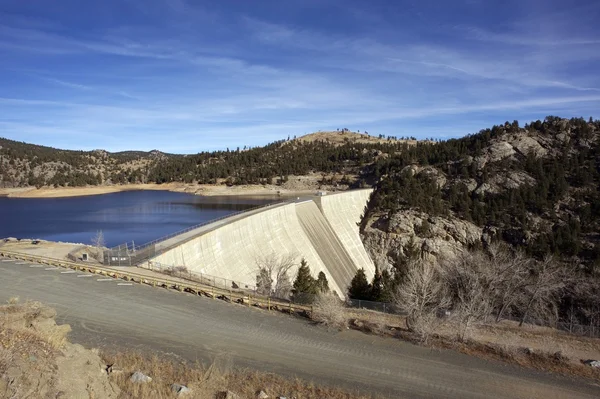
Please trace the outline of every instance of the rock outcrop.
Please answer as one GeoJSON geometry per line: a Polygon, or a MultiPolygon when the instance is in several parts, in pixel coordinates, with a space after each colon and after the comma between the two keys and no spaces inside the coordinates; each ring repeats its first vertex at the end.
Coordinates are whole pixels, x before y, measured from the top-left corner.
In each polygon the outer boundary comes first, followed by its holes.
{"type": "Polygon", "coordinates": [[[390,217],[385,214],[378,215],[368,222],[362,233],[363,242],[369,254],[380,270],[390,268],[397,259],[409,256],[408,252],[417,248],[423,256],[433,258],[442,257],[453,257],[467,246],[476,245],[487,239],[482,229],[469,222],[452,217],[429,216],[425,213],[414,210],[409,210],[396,213],[390,217]]]}

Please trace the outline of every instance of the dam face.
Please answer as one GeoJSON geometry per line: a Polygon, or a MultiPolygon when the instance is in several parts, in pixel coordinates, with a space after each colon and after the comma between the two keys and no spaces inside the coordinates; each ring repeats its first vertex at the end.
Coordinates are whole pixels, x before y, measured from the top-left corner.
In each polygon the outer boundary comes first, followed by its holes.
{"type": "Polygon", "coordinates": [[[335,291],[340,297],[344,297],[351,280],[359,268],[364,268],[369,279],[374,275],[374,265],[365,250],[360,239],[358,225],[371,191],[367,189],[332,194],[296,202],[290,202],[269,207],[241,218],[234,218],[228,223],[226,219],[215,224],[214,229],[207,225],[200,234],[164,251],[140,266],[152,267],[185,266],[191,273],[212,275],[234,281],[239,285],[255,285],[258,272],[257,262],[269,256],[285,257],[293,256],[297,264],[288,273],[290,281],[294,281],[300,260],[305,258],[315,279],[320,271],[324,272],[329,282],[330,289],[335,291]]]}

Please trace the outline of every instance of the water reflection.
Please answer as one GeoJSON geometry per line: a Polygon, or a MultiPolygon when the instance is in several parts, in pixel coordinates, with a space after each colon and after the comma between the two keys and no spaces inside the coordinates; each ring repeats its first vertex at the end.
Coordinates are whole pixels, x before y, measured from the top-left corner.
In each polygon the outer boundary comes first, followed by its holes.
{"type": "Polygon", "coordinates": [[[95,196],[65,198],[33,199],[0,198],[0,237],[35,238],[59,241],[90,243],[91,238],[98,230],[102,230],[109,246],[117,245],[127,241],[134,241],[141,244],[188,227],[258,206],[282,200],[282,197],[275,196],[245,197],[202,197],[189,194],[160,191],[131,191],[95,196]]]}

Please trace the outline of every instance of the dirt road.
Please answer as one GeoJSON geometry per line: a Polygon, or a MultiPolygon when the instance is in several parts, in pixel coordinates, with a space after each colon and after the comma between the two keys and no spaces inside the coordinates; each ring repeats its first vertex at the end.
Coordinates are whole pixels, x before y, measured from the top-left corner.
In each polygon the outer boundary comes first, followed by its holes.
{"type": "Polygon", "coordinates": [[[429,397],[464,398],[600,398],[600,387],[587,381],[568,379],[485,361],[448,351],[433,351],[387,338],[373,337],[354,331],[330,332],[299,319],[204,298],[138,285],[118,285],[127,283],[79,273],[68,273],[65,269],[47,270],[51,268],[14,261],[0,260],[0,301],[6,301],[12,296],[45,302],[58,310],[57,321],[72,324],[72,341],[91,346],[107,347],[122,346],[173,353],[189,360],[214,361],[240,367],[250,367],[286,375],[294,375],[317,382],[381,393],[390,398],[422,398],[429,397]]]}

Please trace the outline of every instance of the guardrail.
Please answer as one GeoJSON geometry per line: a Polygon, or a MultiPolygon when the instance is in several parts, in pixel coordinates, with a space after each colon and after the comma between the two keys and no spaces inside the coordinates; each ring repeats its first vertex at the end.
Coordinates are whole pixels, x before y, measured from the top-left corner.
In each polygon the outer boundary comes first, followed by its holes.
{"type": "Polygon", "coordinates": [[[251,295],[240,290],[227,289],[195,283],[166,278],[160,278],[141,274],[130,271],[115,270],[110,268],[83,264],[52,258],[3,250],[0,247],[0,256],[13,259],[17,259],[52,266],[60,267],[102,275],[131,282],[165,288],[197,295],[239,303],[249,307],[254,306],[271,310],[277,310],[291,313],[302,312],[312,315],[312,306],[296,304],[258,295],[251,295]]]}

